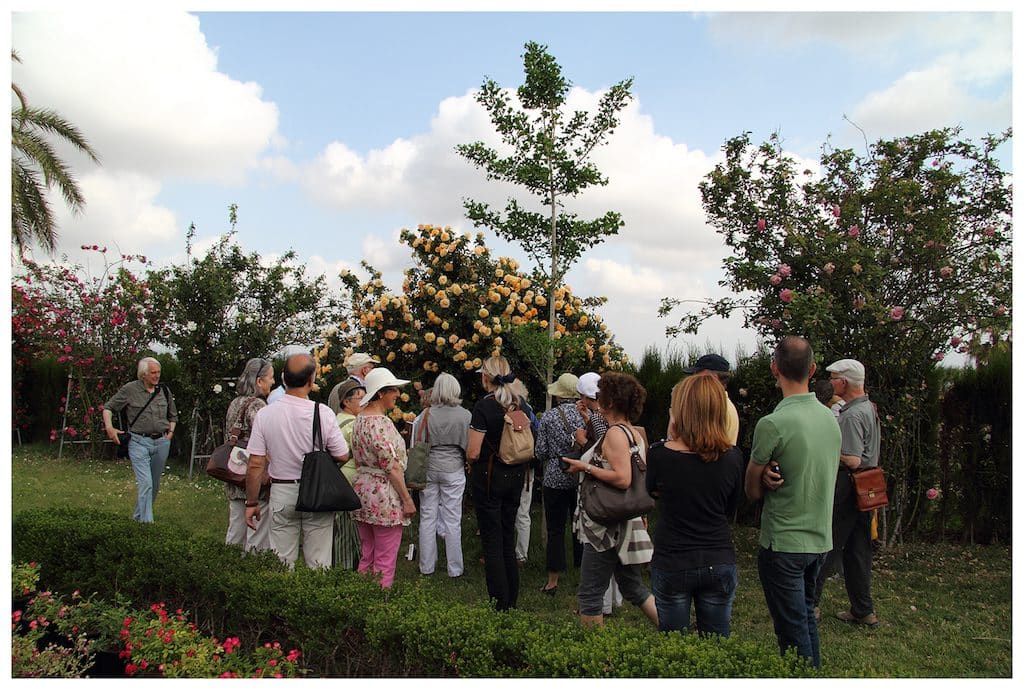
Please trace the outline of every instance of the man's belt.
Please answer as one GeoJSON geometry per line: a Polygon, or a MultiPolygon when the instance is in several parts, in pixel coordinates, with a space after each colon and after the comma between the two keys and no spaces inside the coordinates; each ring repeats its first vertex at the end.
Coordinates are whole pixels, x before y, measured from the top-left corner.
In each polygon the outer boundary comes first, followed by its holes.
{"type": "Polygon", "coordinates": [[[164,436],[166,432],[146,433],[130,432],[131,433],[143,437],[151,439],[158,439],[164,436]]]}
{"type": "Polygon", "coordinates": [[[301,479],[285,479],[271,478],[271,483],[292,484],[296,484],[300,483],[301,479]]]}

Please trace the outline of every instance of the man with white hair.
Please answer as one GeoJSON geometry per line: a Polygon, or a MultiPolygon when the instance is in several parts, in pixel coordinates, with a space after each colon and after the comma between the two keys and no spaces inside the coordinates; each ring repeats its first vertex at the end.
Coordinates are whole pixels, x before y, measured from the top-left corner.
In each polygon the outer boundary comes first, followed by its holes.
{"type": "Polygon", "coordinates": [[[835,487],[832,529],[833,549],[828,554],[816,581],[815,592],[815,616],[820,617],[819,603],[825,579],[842,563],[846,588],[851,608],[835,614],[840,620],[875,627],[880,623],[874,610],[870,587],[872,558],[871,537],[871,513],[859,511],[850,471],[878,466],[880,445],[880,424],[876,409],[864,390],[865,368],[859,361],[852,359],[840,359],[827,367],[835,392],[846,402],[840,410],[838,420],[842,436],[839,472],[835,487]]]}
{"type": "Polygon", "coordinates": [[[157,495],[177,420],[177,412],[173,396],[165,385],[160,383],[161,363],[153,357],[145,357],[138,361],[137,380],[124,385],[104,404],[102,415],[106,434],[115,444],[120,445],[119,433],[129,432],[127,451],[137,483],[137,500],[133,516],[137,522],[153,522],[153,504],[157,495]],[[115,428],[113,424],[114,412],[120,413],[122,429],[115,428]]]}

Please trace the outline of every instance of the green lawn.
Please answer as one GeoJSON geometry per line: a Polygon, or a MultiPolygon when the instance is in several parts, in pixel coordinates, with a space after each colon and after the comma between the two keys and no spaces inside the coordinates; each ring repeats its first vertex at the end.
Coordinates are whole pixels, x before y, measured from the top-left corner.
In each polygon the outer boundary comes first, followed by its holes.
{"type": "MultiPolygon", "coordinates": [[[[839,677],[1011,677],[1011,549],[1005,546],[976,547],[914,543],[890,550],[875,558],[873,593],[882,624],[873,630],[850,626],[830,617],[846,603],[841,580],[829,580],[822,604],[821,646],[824,672],[839,677]]],[[[12,511],[53,506],[78,506],[109,510],[130,519],[135,499],[134,478],[126,461],[94,460],[72,457],[56,460],[56,450],[45,446],[15,447],[12,452],[12,511]]],[[[164,477],[155,509],[156,520],[213,539],[224,539],[227,512],[222,485],[201,473],[190,480],[180,458],[173,460],[164,477]]],[[[774,636],[757,577],[755,562],[757,531],[740,525],[735,530],[741,579],[733,613],[733,635],[775,646],[774,636]]],[[[539,507],[536,503],[529,560],[523,571],[519,607],[545,620],[568,620],[574,616],[577,574],[573,569],[561,579],[558,595],[552,599],[537,591],[545,581],[539,507]]],[[[427,583],[441,600],[470,601],[487,596],[472,512],[464,516],[463,538],[467,575],[454,581],[446,577],[442,561],[427,583]]],[[[397,581],[421,578],[414,562],[399,558],[397,581]]],[[[622,624],[646,625],[645,620],[628,604],[615,615],[622,624]]],[[[416,523],[408,529],[401,551],[404,556],[416,523]]]]}

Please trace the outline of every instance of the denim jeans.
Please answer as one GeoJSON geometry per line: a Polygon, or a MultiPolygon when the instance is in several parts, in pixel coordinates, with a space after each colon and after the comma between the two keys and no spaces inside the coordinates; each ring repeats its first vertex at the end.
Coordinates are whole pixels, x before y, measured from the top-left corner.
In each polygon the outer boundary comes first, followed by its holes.
{"type": "Polygon", "coordinates": [[[169,453],[170,441],[165,437],[154,439],[132,433],[129,438],[128,453],[137,484],[137,501],[133,515],[133,519],[139,522],[150,523],[154,521],[153,512],[153,504],[158,492],[162,473],[169,453]]]}
{"type": "Polygon", "coordinates": [[[659,631],[681,630],[685,632],[689,630],[691,600],[696,613],[696,629],[701,636],[712,634],[729,637],[732,607],[738,582],[738,572],[735,564],[722,564],[687,570],[666,570],[652,566],[651,571],[652,586],[659,618],[659,631]]]}
{"type": "Polygon", "coordinates": [[[579,614],[587,616],[598,616],[604,613],[605,596],[612,578],[618,585],[622,597],[639,608],[652,595],[643,580],[643,566],[639,564],[624,565],[619,559],[615,548],[597,552],[591,544],[584,544],[580,570],[580,577],[577,595],[579,614]]]}
{"type": "Polygon", "coordinates": [[[758,570],[767,605],[772,618],[781,653],[785,653],[786,649],[794,647],[799,655],[810,660],[814,667],[820,667],[820,653],[818,631],[813,609],[816,578],[824,560],[824,554],[776,552],[762,547],[758,554],[758,570]]]}

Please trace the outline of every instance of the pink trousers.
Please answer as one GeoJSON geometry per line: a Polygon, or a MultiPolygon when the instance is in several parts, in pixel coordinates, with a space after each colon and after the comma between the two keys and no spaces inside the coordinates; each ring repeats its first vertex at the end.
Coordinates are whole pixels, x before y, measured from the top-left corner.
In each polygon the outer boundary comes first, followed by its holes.
{"type": "Polygon", "coordinates": [[[392,526],[384,526],[372,525],[361,522],[356,522],[361,542],[361,556],[357,570],[361,573],[371,572],[381,576],[381,586],[385,589],[390,588],[394,580],[398,554],[400,547],[403,529],[402,525],[392,526]]]}

